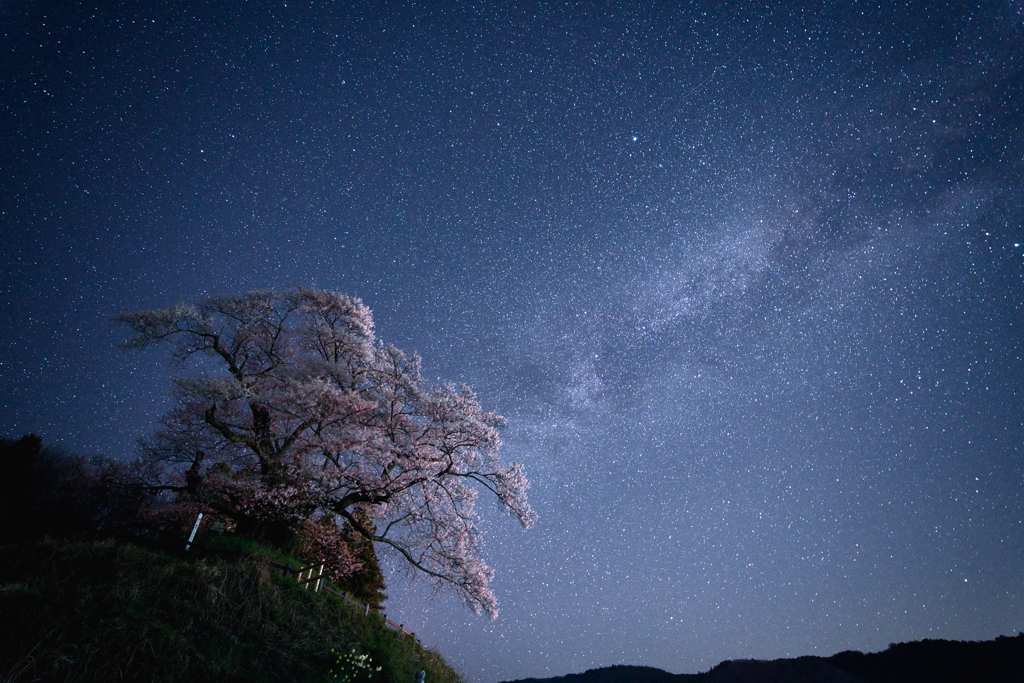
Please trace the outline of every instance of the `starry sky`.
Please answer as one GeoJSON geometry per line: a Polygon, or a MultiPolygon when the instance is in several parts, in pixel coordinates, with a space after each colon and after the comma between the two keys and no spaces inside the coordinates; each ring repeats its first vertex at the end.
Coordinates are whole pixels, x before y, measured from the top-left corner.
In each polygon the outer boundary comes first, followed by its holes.
{"type": "Polygon", "coordinates": [[[616,2],[73,2],[4,0],[0,13],[0,436],[40,433],[48,444],[127,459],[169,405],[168,381],[177,372],[164,353],[124,356],[113,315],[226,293],[310,286],[358,295],[373,309],[380,338],[422,355],[428,378],[470,382],[486,407],[508,417],[503,456],[526,464],[539,524],[527,532],[486,505],[480,511],[502,615],[493,623],[394,575],[387,610],[476,683],[568,673],[622,662],[693,673],[725,660],[884,649],[890,642],[927,638],[982,639],[1018,633],[1024,621],[1024,5],[1018,0],[980,3],[616,2]]]}

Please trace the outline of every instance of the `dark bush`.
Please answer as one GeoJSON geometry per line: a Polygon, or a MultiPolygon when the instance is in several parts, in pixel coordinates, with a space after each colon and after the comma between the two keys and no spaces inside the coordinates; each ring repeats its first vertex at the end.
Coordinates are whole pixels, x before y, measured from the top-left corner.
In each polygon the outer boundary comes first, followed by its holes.
{"type": "Polygon", "coordinates": [[[31,434],[14,441],[6,439],[0,440],[0,502],[0,544],[18,543],[45,537],[68,537],[101,532],[114,533],[136,525],[145,516],[151,497],[142,489],[123,484],[124,465],[102,457],[88,458],[59,449],[42,446],[41,438],[31,434]]]}

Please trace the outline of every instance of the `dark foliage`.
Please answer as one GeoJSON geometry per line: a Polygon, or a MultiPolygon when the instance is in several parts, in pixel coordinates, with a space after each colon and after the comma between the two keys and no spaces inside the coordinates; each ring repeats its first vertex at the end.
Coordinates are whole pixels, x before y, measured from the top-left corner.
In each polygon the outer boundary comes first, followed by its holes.
{"type": "MultiPolygon", "coordinates": [[[[342,531],[357,561],[362,567],[339,582],[341,589],[347,591],[358,600],[369,605],[371,609],[381,611],[388,596],[384,593],[386,585],[373,542],[369,541],[346,523],[342,531]]],[[[366,516],[360,513],[357,517],[370,533],[376,533],[376,528],[366,516]]]]}
{"type": "Polygon", "coordinates": [[[87,458],[44,446],[38,436],[30,434],[15,441],[4,439],[0,440],[0,495],[0,544],[16,543],[44,537],[66,537],[99,532],[113,533],[138,524],[148,507],[151,498],[140,489],[121,485],[123,465],[100,457],[87,458]]]}

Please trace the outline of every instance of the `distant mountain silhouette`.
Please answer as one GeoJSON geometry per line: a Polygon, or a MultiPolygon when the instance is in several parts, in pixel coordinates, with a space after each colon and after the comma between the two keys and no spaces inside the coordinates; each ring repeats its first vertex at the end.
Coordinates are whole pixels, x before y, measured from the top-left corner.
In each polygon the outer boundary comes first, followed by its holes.
{"type": "Polygon", "coordinates": [[[696,674],[672,674],[656,668],[640,666],[614,666],[589,670],[584,673],[544,679],[530,678],[505,683],[1024,683],[1024,633],[1013,637],[1001,636],[991,642],[928,640],[890,645],[884,652],[866,654],[854,651],[846,651],[826,658],[813,656],[768,661],[756,660],[735,660],[722,662],[708,672],[696,674]]]}
{"type": "Polygon", "coordinates": [[[571,674],[559,677],[539,679],[535,678],[529,678],[507,683],[679,683],[686,678],[653,667],[617,665],[598,669],[592,669],[580,674],[571,674]]]}

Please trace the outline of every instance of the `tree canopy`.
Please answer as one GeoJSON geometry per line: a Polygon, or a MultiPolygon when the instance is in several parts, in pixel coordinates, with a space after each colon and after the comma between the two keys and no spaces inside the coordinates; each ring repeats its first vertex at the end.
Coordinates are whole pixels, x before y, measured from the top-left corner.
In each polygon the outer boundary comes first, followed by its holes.
{"type": "Polygon", "coordinates": [[[303,529],[345,524],[363,537],[394,551],[441,586],[452,588],[472,609],[496,616],[496,601],[488,585],[493,571],[482,561],[474,503],[478,491],[491,492],[503,509],[529,528],[535,517],[525,497],[528,483],[521,465],[503,466],[499,461],[501,416],[483,410],[469,386],[434,385],[421,378],[420,359],[375,340],[371,311],[358,299],[332,292],[298,288],[287,292],[259,292],[207,298],[196,304],[127,314],[117,318],[135,333],[123,346],[138,350],[167,341],[180,364],[194,359],[201,372],[174,380],[175,407],[164,417],[160,428],[144,445],[144,476],[151,489],[173,491],[235,522],[239,532],[278,544],[288,543],[303,529]]]}

